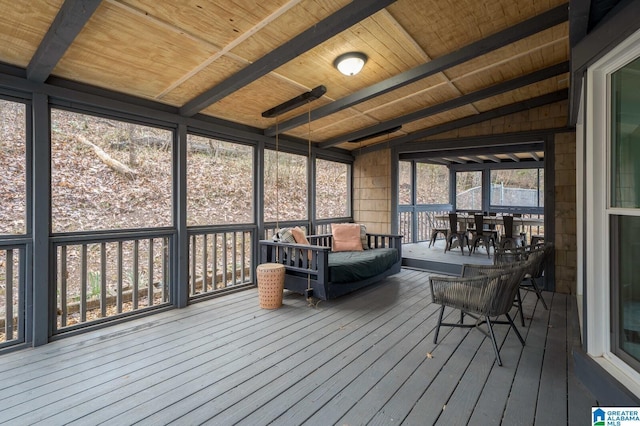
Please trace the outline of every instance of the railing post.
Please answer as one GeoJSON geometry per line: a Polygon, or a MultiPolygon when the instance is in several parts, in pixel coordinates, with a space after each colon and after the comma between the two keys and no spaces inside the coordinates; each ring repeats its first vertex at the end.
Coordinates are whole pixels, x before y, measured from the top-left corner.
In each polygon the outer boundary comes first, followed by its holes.
{"type": "Polygon", "coordinates": [[[14,328],[13,296],[14,276],[14,270],[13,249],[6,249],[5,276],[5,297],[7,302],[5,304],[5,340],[11,340],[15,337],[13,336],[14,328]]]}

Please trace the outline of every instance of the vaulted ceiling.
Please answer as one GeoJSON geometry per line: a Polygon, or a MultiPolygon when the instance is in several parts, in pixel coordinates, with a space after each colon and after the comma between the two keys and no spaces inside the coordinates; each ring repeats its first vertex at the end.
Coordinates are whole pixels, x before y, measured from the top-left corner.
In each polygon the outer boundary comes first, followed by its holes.
{"type": "MultiPolygon", "coordinates": [[[[207,115],[253,128],[270,137],[277,133],[313,143],[320,148],[336,147],[351,150],[390,141],[398,143],[420,141],[458,123],[472,123],[568,99],[569,83],[569,6],[562,0],[353,0],[185,0],[167,1],[145,0],[0,0],[0,61],[24,71],[24,77],[39,84],[57,79],[80,83],[165,104],[184,116],[207,115]],[[274,118],[263,118],[262,112],[322,85],[328,89],[322,97],[274,118]],[[345,77],[332,65],[336,56],[351,51],[363,52],[369,58],[361,73],[345,77]],[[370,138],[366,136],[397,127],[392,133],[370,138]]],[[[502,153],[487,157],[474,156],[464,161],[495,161],[514,157],[502,153]]],[[[539,156],[526,151],[517,158],[539,156]]]]}

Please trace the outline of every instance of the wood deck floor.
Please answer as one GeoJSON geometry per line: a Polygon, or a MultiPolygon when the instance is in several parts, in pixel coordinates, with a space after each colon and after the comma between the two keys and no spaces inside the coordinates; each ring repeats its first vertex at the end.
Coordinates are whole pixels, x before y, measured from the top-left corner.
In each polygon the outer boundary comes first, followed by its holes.
{"type": "MultiPolygon", "coordinates": [[[[464,256],[459,247],[444,253],[445,241],[441,239],[429,248],[429,242],[409,243],[403,244],[403,265],[406,266],[435,272],[459,275],[461,271],[462,264],[466,263],[481,264],[493,264],[493,257],[488,256],[484,247],[478,247],[470,256],[469,251],[465,246],[464,256]]],[[[493,254],[493,249],[490,249],[490,253],[493,254]]]]}
{"type": "Polygon", "coordinates": [[[406,269],[379,284],[333,301],[322,302],[314,309],[300,296],[286,293],[282,309],[261,311],[254,289],[55,341],[45,346],[0,355],[0,422],[14,425],[31,424],[158,424],[331,425],[398,425],[495,425],[529,425],[590,424],[591,408],[597,402],[573,376],[571,360],[570,296],[544,293],[550,309],[545,311],[532,294],[524,298],[527,327],[520,329],[527,342],[524,349],[506,326],[496,325],[504,366],[498,367],[489,340],[478,330],[442,328],[439,345],[432,342],[438,307],[431,303],[426,272],[406,269]]]}

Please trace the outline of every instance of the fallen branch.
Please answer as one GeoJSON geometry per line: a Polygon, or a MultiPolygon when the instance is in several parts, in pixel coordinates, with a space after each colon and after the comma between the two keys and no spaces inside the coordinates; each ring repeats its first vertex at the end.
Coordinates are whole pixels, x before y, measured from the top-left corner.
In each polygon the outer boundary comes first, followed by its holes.
{"type": "Polygon", "coordinates": [[[75,135],[76,139],[80,142],[92,148],[95,153],[101,161],[112,169],[131,178],[137,175],[137,171],[133,169],[113,158],[102,149],[88,140],[84,136],[80,135],[75,135]]]}

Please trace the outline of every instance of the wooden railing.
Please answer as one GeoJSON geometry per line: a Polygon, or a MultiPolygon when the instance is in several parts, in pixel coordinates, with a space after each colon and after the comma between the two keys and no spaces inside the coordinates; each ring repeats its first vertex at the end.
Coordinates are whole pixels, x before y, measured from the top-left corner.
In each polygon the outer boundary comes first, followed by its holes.
{"type": "Polygon", "coordinates": [[[24,341],[25,281],[25,256],[26,244],[3,244],[0,247],[0,348],[9,345],[19,343],[24,341]]]}
{"type": "Polygon", "coordinates": [[[434,207],[425,205],[423,206],[400,206],[398,217],[398,233],[403,235],[403,243],[415,243],[423,241],[429,241],[432,229],[436,226],[442,226],[434,217],[448,212],[448,210],[443,210],[441,206],[434,207]]]}
{"type": "Polygon", "coordinates": [[[173,248],[174,232],[161,230],[107,233],[53,237],[53,246],[55,259],[54,270],[56,296],[56,320],[54,326],[54,334],[78,328],[90,323],[95,323],[170,304],[171,261],[173,248]]]}
{"type": "Polygon", "coordinates": [[[189,230],[189,297],[192,299],[240,288],[253,284],[255,267],[252,256],[255,238],[255,227],[247,226],[248,227],[220,228],[195,228],[189,230]]]}

